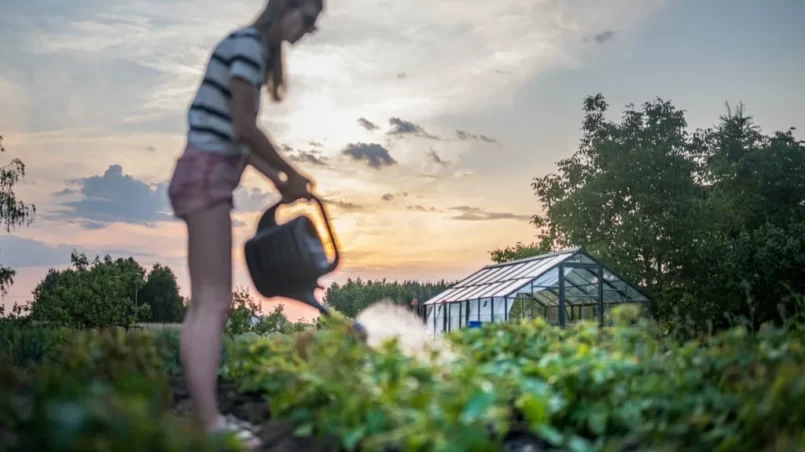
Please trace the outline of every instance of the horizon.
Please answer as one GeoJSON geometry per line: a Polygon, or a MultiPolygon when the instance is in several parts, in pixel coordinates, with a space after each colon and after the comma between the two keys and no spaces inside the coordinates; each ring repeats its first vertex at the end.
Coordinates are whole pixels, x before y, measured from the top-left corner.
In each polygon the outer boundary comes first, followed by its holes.
{"type": "MultiPolygon", "coordinates": [[[[624,107],[660,97],[684,111],[690,130],[715,126],[727,103],[742,103],[764,133],[805,127],[805,96],[800,89],[805,60],[790,57],[805,49],[805,3],[781,0],[759,4],[751,1],[623,0],[608,2],[503,0],[496,3],[393,3],[380,10],[361,0],[347,0],[327,6],[316,33],[287,48],[288,93],[283,104],[273,104],[263,92],[260,124],[301,170],[313,176],[328,208],[344,258],[338,272],[320,280],[324,286],[349,278],[454,282],[491,263],[490,250],[532,241],[537,231],[528,221],[539,207],[530,187],[531,179],[555,171],[557,161],[576,152],[584,97],[601,92],[610,105],[609,118],[618,118],[624,107]]],[[[263,2],[232,1],[224,18],[216,2],[187,0],[118,2],[44,0],[38,7],[20,2],[7,7],[0,38],[7,63],[0,70],[0,131],[5,149],[2,162],[19,157],[26,165],[26,178],[15,188],[18,198],[37,207],[35,223],[0,236],[0,262],[18,271],[3,305],[25,302],[49,268],[66,268],[73,247],[89,256],[133,257],[148,270],[157,261],[175,271],[182,295],[188,296],[184,225],[172,218],[164,189],[184,141],[185,113],[214,42],[255,17],[263,2]]],[[[255,293],[242,258],[242,247],[276,190],[253,170],[248,168],[236,193],[233,220],[234,283],[255,293]]],[[[316,314],[312,309],[283,300],[263,303],[266,312],[282,301],[291,320],[316,314]]],[[[283,208],[283,217],[303,212],[319,219],[314,209],[283,208]]]]}

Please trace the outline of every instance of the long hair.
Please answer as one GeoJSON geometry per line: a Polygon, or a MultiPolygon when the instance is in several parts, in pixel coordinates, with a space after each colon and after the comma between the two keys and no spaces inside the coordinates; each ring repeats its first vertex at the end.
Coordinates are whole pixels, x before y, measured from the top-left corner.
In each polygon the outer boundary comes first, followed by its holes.
{"type": "MultiPolygon", "coordinates": [[[[282,96],[281,91],[285,91],[286,84],[284,66],[284,52],[282,40],[277,38],[272,27],[277,26],[285,13],[299,3],[307,0],[268,0],[264,9],[252,24],[263,32],[263,39],[268,55],[266,63],[266,71],[264,83],[272,98],[276,102],[281,102],[282,96]]],[[[324,6],[324,0],[312,0],[321,12],[324,6]]]]}

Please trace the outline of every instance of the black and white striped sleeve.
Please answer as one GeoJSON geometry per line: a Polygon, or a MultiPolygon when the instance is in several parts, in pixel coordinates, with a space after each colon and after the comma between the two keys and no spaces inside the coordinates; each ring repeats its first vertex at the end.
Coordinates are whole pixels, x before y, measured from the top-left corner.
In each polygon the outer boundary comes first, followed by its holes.
{"type": "Polygon", "coordinates": [[[261,42],[259,36],[255,36],[250,34],[242,34],[234,37],[235,40],[232,53],[230,71],[233,78],[241,78],[249,82],[255,86],[260,86],[263,82],[264,66],[261,42]]]}

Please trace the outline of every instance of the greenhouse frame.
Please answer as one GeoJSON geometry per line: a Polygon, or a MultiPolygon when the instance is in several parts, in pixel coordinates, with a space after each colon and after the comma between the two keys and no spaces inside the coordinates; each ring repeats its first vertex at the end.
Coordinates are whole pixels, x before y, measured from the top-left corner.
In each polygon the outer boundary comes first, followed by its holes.
{"type": "Polygon", "coordinates": [[[509,322],[512,309],[518,301],[521,310],[528,309],[547,319],[551,323],[564,327],[571,322],[597,319],[600,325],[605,325],[605,315],[613,306],[623,304],[639,304],[650,314],[652,300],[642,291],[588,254],[583,247],[497,264],[486,266],[425,302],[426,324],[433,337],[464,327],[478,327],[484,323],[509,322]]]}

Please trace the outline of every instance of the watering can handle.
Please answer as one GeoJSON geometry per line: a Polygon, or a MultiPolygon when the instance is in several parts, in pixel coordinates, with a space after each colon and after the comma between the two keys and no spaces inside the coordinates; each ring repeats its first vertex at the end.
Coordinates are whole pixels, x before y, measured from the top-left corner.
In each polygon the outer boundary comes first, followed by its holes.
{"type": "Polygon", "coordinates": [[[340,261],[340,253],[338,247],[337,241],[331,227],[330,221],[323,203],[317,196],[313,195],[312,198],[318,205],[326,227],[331,242],[334,250],[334,256],[333,260],[330,265],[328,271],[330,272],[336,269],[340,261]]]}
{"type": "MultiPolygon", "coordinates": [[[[328,215],[322,201],[317,196],[313,195],[311,199],[317,203],[320,211],[325,223],[330,240],[333,246],[334,252],[334,258],[327,271],[330,272],[336,269],[340,261],[340,254],[336,239],[333,233],[328,215]]],[[[257,226],[258,231],[266,228],[275,227],[278,225],[276,218],[276,212],[280,205],[285,201],[281,199],[266,210],[259,221],[257,226]]]]}

